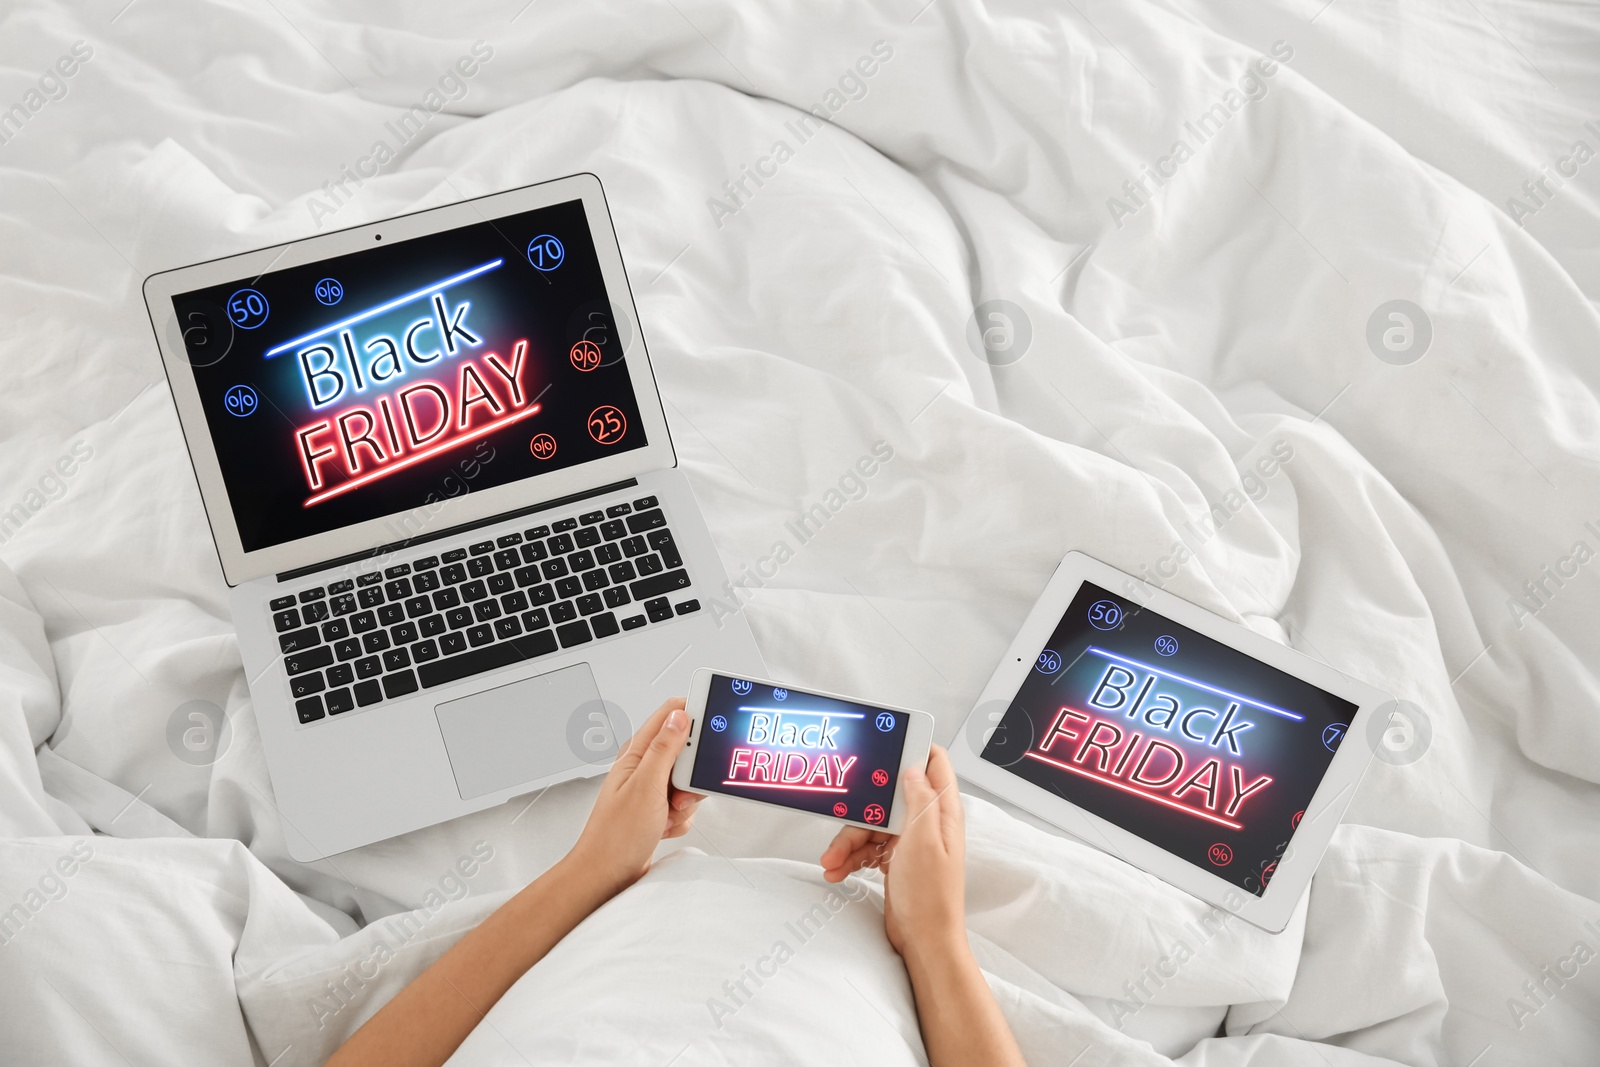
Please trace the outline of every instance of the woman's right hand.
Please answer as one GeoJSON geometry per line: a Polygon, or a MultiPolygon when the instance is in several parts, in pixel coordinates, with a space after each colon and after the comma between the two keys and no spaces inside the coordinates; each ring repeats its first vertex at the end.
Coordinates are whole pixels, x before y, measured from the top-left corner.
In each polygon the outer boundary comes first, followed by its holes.
{"type": "Polygon", "coordinates": [[[890,944],[904,957],[935,955],[966,947],[964,909],[964,814],[954,772],[944,749],[933,746],[925,773],[910,767],[903,771],[900,801],[906,812],[905,825],[897,839],[856,827],[842,829],[821,859],[827,881],[837,882],[861,867],[878,866],[885,874],[885,925],[890,944]]]}

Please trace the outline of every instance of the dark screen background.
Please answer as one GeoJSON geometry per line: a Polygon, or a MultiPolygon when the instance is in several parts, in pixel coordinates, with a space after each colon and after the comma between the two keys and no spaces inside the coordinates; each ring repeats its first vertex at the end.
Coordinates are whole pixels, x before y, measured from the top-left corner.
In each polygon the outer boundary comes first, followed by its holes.
{"type": "MultiPolygon", "coordinates": [[[[711,679],[691,780],[694,790],[747,797],[817,814],[883,825],[888,819],[910,719],[903,713],[714,674],[711,679]],[[818,755],[856,760],[843,777],[843,792],[825,792],[819,779],[815,790],[726,784],[738,750],[759,750],[801,754],[813,762],[818,755]],[[802,725],[827,721],[835,747],[781,746],[749,741],[753,718],[758,715],[782,715],[782,721],[802,725]],[[871,806],[882,809],[881,819],[867,818],[871,806]],[[874,772],[882,771],[879,784],[874,782],[874,772]]],[[[742,765],[737,774],[741,780],[748,776],[742,765]]]]}
{"type": "MultiPolygon", "coordinates": [[[[244,550],[251,551],[420,507],[460,491],[462,470],[472,469],[468,490],[497,486],[647,445],[582,201],[573,201],[451,230],[179,295],[172,298],[244,550]],[[453,397],[459,392],[461,361],[472,360],[483,373],[489,352],[509,368],[517,341],[529,344],[520,377],[526,403],[539,403],[540,412],[309,507],[311,489],[295,432],[359,405],[377,413],[377,399],[413,385],[431,380],[453,397]],[[463,323],[481,342],[420,366],[401,355],[403,373],[356,393],[351,387],[328,407],[313,408],[297,353],[315,340],[267,358],[267,350],[496,259],[504,265],[442,290],[449,313],[470,301],[463,323]],[[248,329],[234,323],[226,310],[232,298],[249,288],[266,301],[265,320],[248,329]],[[612,443],[600,444],[589,433],[590,416],[604,404],[620,411],[627,427],[612,443]],[[528,244],[545,234],[557,238],[565,252],[558,267],[542,272],[530,263],[528,244]],[[583,339],[600,350],[599,367],[585,371],[575,367],[569,351],[583,339]],[[229,411],[228,394],[238,385],[253,391],[258,401],[247,415],[229,411]],[[555,455],[540,460],[529,445],[541,433],[556,441],[555,455]],[[318,286],[326,279],[337,281],[341,294],[331,306],[317,298],[318,286]]],[[[429,296],[349,327],[359,347],[381,333],[401,342],[408,326],[431,313],[429,296]]],[[[420,353],[443,348],[437,329],[424,329],[416,342],[420,353]]],[[[479,405],[466,432],[489,420],[488,410],[479,405]]],[[[317,443],[338,445],[334,430],[314,438],[317,443]]],[[[340,466],[322,468],[331,476],[347,477],[340,466]]],[[[337,333],[321,338],[340,349],[337,333]]],[[[505,382],[489,374],[491,389],[505,382]]]]}
{"type": "MultiPolygon", "coordinates": [[[[981,757],[1254,894],[1261,894],[1358,707],[1086,581],[1058,624],[983,751],[981,757]],[[1216,814],[1223,815],[1233,791],[1229,766],[1239,765],[1246,785],[1267,773],[1274,781],[1244,799],[1232,820],[1243,827],[1235,830],[1034,759],[1063,705],[1116,725],[1125,735],[1105,752],[1089,750],[1078,765],[1094,772],[1105,760],[1109,777],[1126,783],[1151,738],[1171,745],[1183,754],[1186,770],[1167,788],[1147,791],[1167,797],[1212,757],[1222,760],[1216,814]],[[1242,754],[1233,755],[1225,738],[1193,740],[1181,734],[1177,720],[1164,729],[1145,721],[1158,694],[1168,692],[1186,709],[1205,708],[1225,715],[1230,702],[1241,703],[1234,721],[1254,724],[1234,735],[1242,754]],[[1135,676],[1124,706],[1098,711],[1089,701],[1113,664],[1135,676]],[[1128,716],[1145,678],[1156,677],[1137,716],[1128,716]],[[1119,775],[1115,771],[1135,732],[1142,737],[1119,775]],[[1236,694],[1228,698],[1176,679],[1171,674],[1236,694]],[[1303,716],[1302,722],[1262,709],[1260,702],[1303,716]],[[1124,658],[1121,663],[1090,648],[1124,658]]],[[[1069,723],[1080,739],[1057,739],[1047,754],[1062,763],[1073,763],[1093,723],[1069,723]]],[[[1158,753],[1143,777],[1158,780],[1174,761],[1158,753]]],[[[1211,735],[1223,721],[1198,717],[1190,722],[1190,732],[1211,735]]],[[[1177,799],[1192,807],[1207,808],[1198,786],[1177,799]]],[[[1117,701],[1109,689],[1100,696],[1102,705],[1117,701]]],[[[1100,731],[1099,740],[1110,741],[1110,731],[1100,731]]]]}

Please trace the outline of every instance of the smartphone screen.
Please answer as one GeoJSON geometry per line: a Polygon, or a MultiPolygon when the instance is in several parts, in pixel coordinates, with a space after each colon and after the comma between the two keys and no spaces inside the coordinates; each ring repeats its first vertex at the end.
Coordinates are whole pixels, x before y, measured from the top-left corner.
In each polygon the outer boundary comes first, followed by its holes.
{"type": "Polygon", "coordinates": [[[911,718],[903,712],[712,673],[691,778],[691,789],[759,800],[815,814],[877,825],[888,823],[911,718]]]}

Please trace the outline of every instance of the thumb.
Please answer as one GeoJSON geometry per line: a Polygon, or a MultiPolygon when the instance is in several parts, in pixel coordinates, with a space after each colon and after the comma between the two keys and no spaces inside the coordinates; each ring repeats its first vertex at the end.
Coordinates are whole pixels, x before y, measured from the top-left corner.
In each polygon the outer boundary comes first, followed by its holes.
{"type": "Polygon", "coordinates": [[[688,718],[683,708],[675,707],[666,716],[655,736],[646,747],[634,776],[643,776],[645,780],[665,792],[669,783],[672,768],[679,755],[683,750],[688,728],[688,718]]]}
{"type": "Polygon", "coordinates": [[[914,767],[907,767],[902,774],[902,798],[906,804],[907,818],[902,833],[902,837],[918,837],[930,834],[936,841],[939,837],[939,824],[940,816],[938,792],[930,784],[924,770],[914,767]]]}

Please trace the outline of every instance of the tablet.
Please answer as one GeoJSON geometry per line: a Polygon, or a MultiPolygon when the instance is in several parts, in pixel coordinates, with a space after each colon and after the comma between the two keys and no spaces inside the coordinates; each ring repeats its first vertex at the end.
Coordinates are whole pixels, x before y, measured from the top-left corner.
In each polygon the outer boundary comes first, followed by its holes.
{"type": "Polygon", "coordinates": [[[1075,551],[1065,556],[950,749],[958,775],[1085,841],[1271,932],[1284,929],[1372,755],[1360,732],[1387,695],[1285,646],[1075,551]]]}

